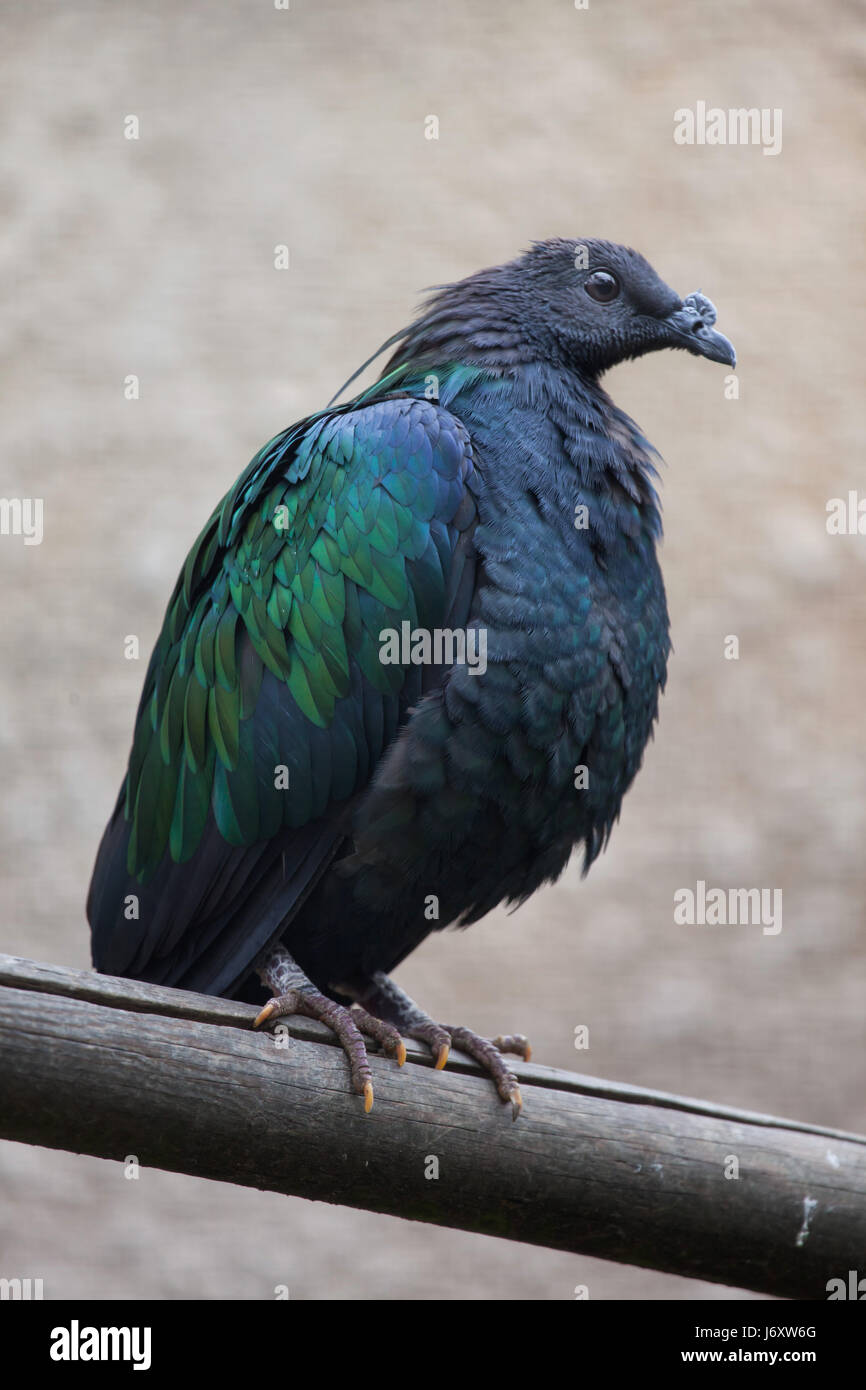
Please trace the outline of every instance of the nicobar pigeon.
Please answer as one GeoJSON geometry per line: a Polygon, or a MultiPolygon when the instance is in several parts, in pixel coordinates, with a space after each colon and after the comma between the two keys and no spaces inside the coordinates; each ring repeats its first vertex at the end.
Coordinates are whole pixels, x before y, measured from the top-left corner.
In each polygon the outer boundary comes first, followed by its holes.
{"type": "Polygon", "coordinates": [[[651,445],[599,384],[604,371],[624,360],[669,347],[734,366],[734,348],[714,327],[716,309],[700,292],[681,300],[638,253],[607,241],[556,239],[536,243],[518,259],[435,289],[415,321],[383,346],[394,354],[372,388],[290,426],[263,447],[211,515],[183,565],[145,678],[126,777],[98,852],[88,902],[94,965],[103,972],[265,1004],[255,1023],[292,1013],[316,1017],[332,1028],[347,1055],[353,1088],[370,1108],[374,1095],[364,1036],[402,1064],[405,1036],[428,1044],[441,1068],[452,1044],[477,1060],[517,1115],[521,1093],[503,1054],[530,1055],[522,1035],[491,1039],[432,1020],[388,978],[431,930],[473,923],[503,901],[517,905],[560,874],[579,843],[586,871],[605,844],[655,722],[669,648],[668,615],[656,548],[661,528],[651,445]],[[383,659],[394,632],[402,635],[398,661],[383,659]]]}

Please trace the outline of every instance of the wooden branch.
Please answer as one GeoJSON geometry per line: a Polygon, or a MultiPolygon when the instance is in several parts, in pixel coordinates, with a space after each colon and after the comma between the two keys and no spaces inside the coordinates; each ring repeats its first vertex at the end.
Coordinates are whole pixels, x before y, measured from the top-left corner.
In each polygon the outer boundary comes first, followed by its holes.
{"type": "Polygon", "coordinates": [[[526,1064],[517,1064],[526,1106],[517,1123],[472,1062],[454,1053],[445,1072],[435,1073],[422,1049],[411,1047],[405,1068],[371,1055],[376,1101],[370,1116],[348,1088],[347,1062],[326,1029],[311,1020],[292,1019],[283,1040],[251,1030],[252,1006],[0,955],[0,1135],[8,1139],[96,1155],[119,1163],[134,1154],[142,1165],[357,1207],[790,1297],[825,1299],[827,1282],[861,1266],[866,1242],[866,1138],[526,1064]]]}

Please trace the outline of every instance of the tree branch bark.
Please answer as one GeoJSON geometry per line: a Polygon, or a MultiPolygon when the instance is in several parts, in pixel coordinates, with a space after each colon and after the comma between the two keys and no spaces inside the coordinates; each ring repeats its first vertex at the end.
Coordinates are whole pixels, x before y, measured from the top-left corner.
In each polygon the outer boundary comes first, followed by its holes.
{"type": "Polygon", "coordinates": [[[866,1245],[866,1138],[517,1062],[525,1106],[517,1123],[472,1062],[454,1053],[446,1071],[435,1074],[423,1050],[410,1046],[406,1067],[371,1055],[376,1101],[370,1116],[349,1089],[346,1060],[325,1028],[309,1019],[291,1019],[283,1039],[250,1030],[255,1009],[239,1003],[0,956],[0,1137],[122,1161],[133,1155],[144,1165],[381,1212],[789,1297],[825,1299],[827,1282],[861,1266],[866,1245]]]}

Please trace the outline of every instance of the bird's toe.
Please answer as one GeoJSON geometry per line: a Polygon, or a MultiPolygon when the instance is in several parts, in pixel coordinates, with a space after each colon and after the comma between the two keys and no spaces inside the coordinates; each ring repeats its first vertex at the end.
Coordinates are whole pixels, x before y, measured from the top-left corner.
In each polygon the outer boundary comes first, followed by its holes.
{"type": "Polygon", "coordinates": [[[406,1058],[406,1048],[401,1034],[398,1029],[389,1023],[376,1017],[356,1005],[350,1010],[350,1015],[360,1032],[378,1042],[386,1055],[395,1059],[400,1067],[404,1065],[406,1058]]]}
{"type": "Polygon", "coordinates": [[[376,1038],[401,1063],[405,1056],[405,1048],[397,1030],[367,1015],[356,1017],[361,1011],[351,1010],[332,1000],[311,986],[309,989],[296,989],[274,997],[263,1008],[254,1021],[254,1027],[277,1017],[293,1014],[315,1019],[325,1024],[336,1036],[349,1062],[352,1089],[364,1099],[365,1113],[371,1110],[374,1098],[372,1080],[363,1033],[376,1038]]]}
{"type": "Polygon", "coordinates": [[[507,1053],[519,1056],[522,1060],[527,1062],[531,1060],[532,1050],[528,1038],[524,1035],[500,1035],[491,1040],[495,1047],[502,1053],[507,1053]]]}
{"type": "Polygon", "coordinates": [[[408,1025],[406,1032],[413,1040],[422,1042],[429,1046],[434,1056],[434,1066],[438,1071],[446,1065],[450,1053],[451,1041],[448,1030],[431,1020],[426,1020],[408,1025]]]}
{"type": "Polygon", "coordinates": [[[525,1056],[524,1047],[529,1051],[527,1040],[521,1035],[512,1035],[492,1040],[484,1038],[467,1028],[446,1026],[454,1047],[472,1057],[492,1077],[501,1100],[512,1105],[512,1118],[516,1119],[522,1110],[522,1099],[517,1078],[509,1069],[503,1057],[503,1051],[517,1052],[521,1056],[525,1056]],[[506,1048],[499,1044],[510,1044],[506,1048]]]}

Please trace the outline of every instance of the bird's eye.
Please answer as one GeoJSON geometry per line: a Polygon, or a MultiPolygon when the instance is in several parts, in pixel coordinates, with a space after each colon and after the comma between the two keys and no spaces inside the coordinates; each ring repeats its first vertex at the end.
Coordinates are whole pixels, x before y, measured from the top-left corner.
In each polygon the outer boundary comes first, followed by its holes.
{"type": "Polygon", "coordinates": [[[585,281],[584,288],[591,298],[600,303],[609,303],[618,296],[620,288],[618,281],[612,274],[606,271],[595,271],[585,281]]]}

